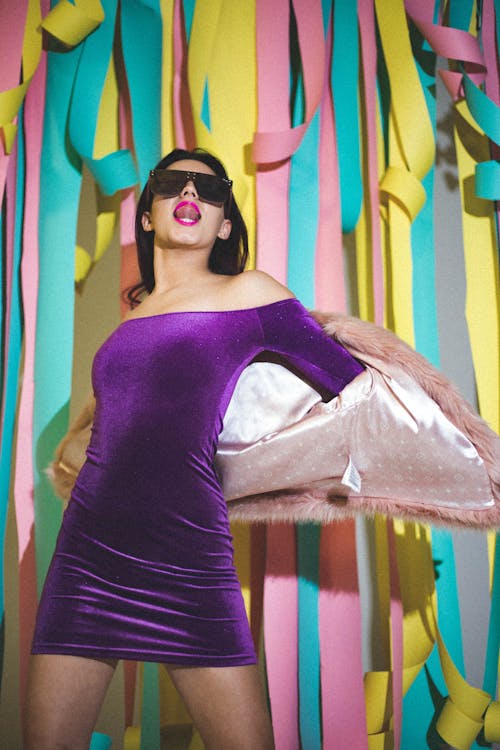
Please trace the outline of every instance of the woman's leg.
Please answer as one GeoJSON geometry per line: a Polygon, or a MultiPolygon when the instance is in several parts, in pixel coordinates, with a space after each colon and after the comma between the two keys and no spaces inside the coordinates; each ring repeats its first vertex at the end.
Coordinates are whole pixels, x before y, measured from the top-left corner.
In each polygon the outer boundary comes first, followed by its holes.
{"type": "Polygon", "coordinates": [[[257,666],[223,667],[189,667],[166,665],[172,679],[183,699],[204,742],[206,750],[273,750],[274,746],[271,722],[257,666]]]}
{"type": "Polygon", "coordinates": [[[117,663],[115,660],[102,660],[62,655],[37,655],[32,657],[24,716],[24,750],[88,750],[93,729],[96,722],[110,681],[117,663]]]}

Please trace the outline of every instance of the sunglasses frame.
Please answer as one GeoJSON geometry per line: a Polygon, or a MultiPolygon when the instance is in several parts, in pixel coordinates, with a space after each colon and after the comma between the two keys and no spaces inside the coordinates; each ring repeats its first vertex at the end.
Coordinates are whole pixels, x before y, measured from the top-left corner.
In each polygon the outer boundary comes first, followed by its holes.
{"type": "Polygon", "coordinates": [[[200,200],[213,205],[222,206],[226,204],[230,207],[232,195],[232,180],[221,176],[187,170],[176,170],[164,168],[162,169],[151,169],[149,179],[149,187],[154,194],[164,197],[173,197],[180,194],[182,190],[189,181],[193,182],[195,186],[200,200]],[[161,183],[161,176],[166,173],[173,175],[184,175],[185,179],[179,181],[180,188],[171,193],[157,192],[153,189],[152,184],[155,178],[161,183]],[[215,181],[228,193],[223,200],[214,200],[203,196],[203,187],[200,192],[200,186],[197,181],[201,177],[201,184],[206,177],[210,181],[215,181]]]}

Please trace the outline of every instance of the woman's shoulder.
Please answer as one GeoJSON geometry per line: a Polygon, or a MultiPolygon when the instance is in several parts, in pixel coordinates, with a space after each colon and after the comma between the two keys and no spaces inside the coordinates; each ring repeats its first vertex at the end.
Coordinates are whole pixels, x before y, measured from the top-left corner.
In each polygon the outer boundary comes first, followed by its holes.
{"type": "Polygon", "coordinates": [[[249,270],[231,278],[232,291],[237,295],[238,303],[246,307],[255,307],[270,304],[282,300],[294,297],[293,293],[285,286],[268,274],[262,271],[256,270],[249,270]]]}

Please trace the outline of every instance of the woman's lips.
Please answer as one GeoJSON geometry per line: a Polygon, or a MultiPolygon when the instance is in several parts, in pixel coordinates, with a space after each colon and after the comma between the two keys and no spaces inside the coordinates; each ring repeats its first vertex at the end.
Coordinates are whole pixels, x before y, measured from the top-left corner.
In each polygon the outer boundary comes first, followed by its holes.
{"type": "Polygon", "coordinates": [[[197,223],[201,219],[201,215],[199,211],[198,207],[195,203],[188,201],[183,201],[178,203],[173,212],[174,218],[177,222],[185,226],[191,226],[197,223]]]}

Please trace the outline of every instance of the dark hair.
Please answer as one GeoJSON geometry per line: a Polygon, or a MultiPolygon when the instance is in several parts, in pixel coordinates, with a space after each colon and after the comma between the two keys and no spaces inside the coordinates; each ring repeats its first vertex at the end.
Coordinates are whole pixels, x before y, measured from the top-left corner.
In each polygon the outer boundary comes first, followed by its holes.
{"type": "MultiPolygon", "coordinates": [[[[248,257],[248,238],[246,226],[233,195],[229,207],[224,205],[224,214],[232,223],[230,235],[226,240],[217,237],[208,260],[208,267],[215,273],[227,275],[237,275],[243,271],[248,257]]],[[[154,250],[154,232],[146,232],[142,226],[142,215],[150,210],[153,198],[148,182],[142,192],[138,202],[135,220],[135,233],[138,261],[142,281],[126,291],[126,296],[132,308],[137,305],[143,292],[151,292],[155,285],[153,260],[154,250]]],[[[226,170],[220,161],[208,152],[197,148],[193,150],[174,149],[155,166],[159,169],[165,168],[180,160],[195,160],[204,163],[217,175],[227,178],[226,170]]]]}

